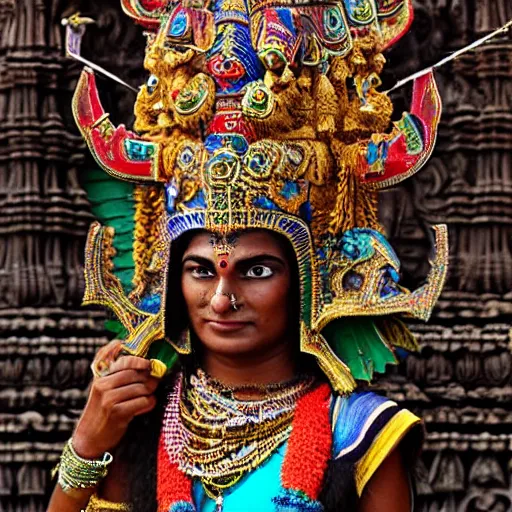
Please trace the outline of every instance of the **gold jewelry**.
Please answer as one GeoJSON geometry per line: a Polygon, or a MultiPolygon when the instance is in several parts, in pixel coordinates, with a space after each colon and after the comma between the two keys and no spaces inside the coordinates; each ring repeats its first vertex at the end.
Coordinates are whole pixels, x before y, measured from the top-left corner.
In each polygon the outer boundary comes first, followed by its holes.
{"type": "Polygon", "coordinates": [[[98,498],[95,493],[90,499],[85,512],[112,512],[116,511],[129,512],[131,509],[129,505],[125,503],[120,503],[112,502],[98,498]]]}
{"type": "MultiPolygon", "coordinates": [[[[224,490],[236,484],[244,474],[258,466],[272,454],[290,435],[296,401],[308,391],[315,382],[310,376],[285,383],[268,386],[266,398],[255,400],[238,400],[233,396],[239,388],[229,388],[208,377],[202,370],[198,370],[196,375],[191,376],[189,384],[183,394],[177,394],[169,399],[178,401],[175,405],[178,415],[169,415],[164,418],[164,436],[167,445],[173,445],[175,435],[182,440],[178,456],[179,468],[190,476],[199,477],[208,495],[219,500],[224,490]]],[[[239,389],[254,389],[251,385],[239,389]]]]}
{"type": "Polygon", "coordinates": [[[97,378],[105,376],[109,374],[109,364],[104,360],[101,359],[97,361],[95,360],[91,363],[90,367],[94,377],[97,378]]]}
{"type": "Polygon", "coordinates": [[[107,475],[108,467],[113,460],[113,456],[109,452],[105,452],[101,459],[85,459],[79,456],[75,451],[72,445],[71,438],[66,444],[63,450],[58,468],[58,482],[64,492],[71,495],[78,490],[95,488],[103,478],[107,475]]]}

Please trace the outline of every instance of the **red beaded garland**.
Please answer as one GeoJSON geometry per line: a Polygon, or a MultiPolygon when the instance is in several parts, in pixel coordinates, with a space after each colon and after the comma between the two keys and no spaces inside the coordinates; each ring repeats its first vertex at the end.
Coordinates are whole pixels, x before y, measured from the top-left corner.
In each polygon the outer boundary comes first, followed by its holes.
{"type": "Polygon", "coordinates": [[[184,473],[179,469],[177,464],[171,462],[166,448],[163,433],[160,437],[157,464],[157,494],[158,512],[168,512],[173,504],[180,501],[193,504],[192,493],[192,480],[184,473]]]}
{"type": "Polygon", "coordinates": [[[295,413],[288,445],[281,472],[282,485],[286,489],[304,492],[311,500],[317,500],[322,488],[332,448],[332,436],[330,418],[330,405],[331,390],[327,384],[323,384],[318,387],[298,400],[295,413]]]}

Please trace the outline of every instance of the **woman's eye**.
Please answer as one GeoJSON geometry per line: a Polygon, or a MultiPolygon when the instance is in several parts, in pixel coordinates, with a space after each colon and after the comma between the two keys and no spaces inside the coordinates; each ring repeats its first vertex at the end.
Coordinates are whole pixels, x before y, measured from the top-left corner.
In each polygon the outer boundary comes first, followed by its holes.
{"type": "Polygon", "coordinates": [[[252,267],[247,271],[246,276],[252,278],[264,278],[269,277],[273,275],[273,273],[272,269],[266,266],[262,265],[256,265],[252,267]]]}
{"type": "Polygon", "coordinates": [[[190,270],[190,271],[193,277],[200,278],[207,278],[214,277],[214,273],[209,269],[206,267],[195,267],[191,269],[190,270]]]}

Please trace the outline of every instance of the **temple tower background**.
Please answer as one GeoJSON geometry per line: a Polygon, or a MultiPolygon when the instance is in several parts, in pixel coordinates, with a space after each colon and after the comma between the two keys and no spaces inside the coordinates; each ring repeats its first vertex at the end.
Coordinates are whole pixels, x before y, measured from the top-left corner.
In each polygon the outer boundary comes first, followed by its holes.
{"type": "MultiPolygon", "coordinates": [[[[63,57],[63,31],[59,19],[78,10],[99,22],[86,36],[84,54],[136,86],[144,80],[142,61],[144,42],[139,30],[121,12],[118,0],[87,2],[80,0],[0,0],[0,512],[44,512],[50,472],[85,400],[92,354],[106,341],[103,312],[80,308],[83,285],[83,249],[87,228],[94,217],[81,183],[93,164],[71,119],[70,102],[80,67],[63,57]]],[[[436,73],[445,105],[436,152],[424,170],[401,186],[382,195],[382,219],[403,263],[403,274],[407,284],[418,284],[427,272],[426,257],[431,242],[428,225],[443,222],[450,224],[451,268],[448,283],[430,324],[414,324],[422,345],[422,354],[411,356],[378,387],[425,417],[428,433],[419,474],[420,512],[503,512],[512,510],[512,484],[510,476],[512,436],[512,358],[508,349],[508,331],[512,323],[512,38],[502,37],[436,73]]],[[[512,18],[511,0],[417,0],[414,29],[389,56],[390,69],[400,78],[433,62],[512,18]]],[[[134,94],[100,79],[102,97],[115,122],[130,124],[134,94]]],[[[397,110],[407,106],[407,88],[396,93],[397,110]]]]}

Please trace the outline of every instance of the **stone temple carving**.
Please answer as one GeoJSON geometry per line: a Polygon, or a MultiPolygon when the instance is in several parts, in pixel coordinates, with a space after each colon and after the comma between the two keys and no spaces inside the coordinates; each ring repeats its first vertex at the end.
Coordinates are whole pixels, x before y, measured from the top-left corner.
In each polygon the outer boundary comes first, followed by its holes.
{"type": "MultiPolygon", "coordinates": [[[[135,86],[144,80],[139,74],[144,42],[138,30],[122,15],[118,0],[87,2],[80,0],[0,0],[0,512],[44,512],[50,472],[85,400],[90,373],[88,365],[95,351],[106,341],[105,313],[81,308],[84,239],[96,205],[89,205],[83,186],[93,165],[71,120],[70,102],[80,67],[64,58],[60,18],[78,10],[98,21],[86,38],[84,52],[100,64],[135,86]]],[[[508,348],[508,333],[512,319],[512,38],[504,36],[438,72],[445,108],[436,152],[426,168],[403,187],[391,190],[383,198],[383,220],[403,262],[405,279],[413,286],[426,271],[420,264],[429,245],[427,225],[448,222],[451,242],[451,274],[431,323],[413,326],[423,346],[420,354],[411,356],[378,386],[391,397],[402,401],[424,417],[428,434],[418,473],[419,512],[504,512],[512,510],[512,484],[510,476],[512,432],[512,358],[508,348]]],[[[512,18],[512,3],[508,0],[417,0],[415,25],[407,39],[388,58],[398,78],[429,64],[512,18]]],[[[130,92],[101,80],[102,97],[115,121],[125,121],[134,99],[130,92]]]]}

